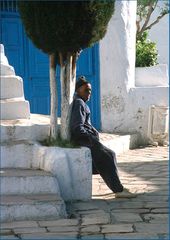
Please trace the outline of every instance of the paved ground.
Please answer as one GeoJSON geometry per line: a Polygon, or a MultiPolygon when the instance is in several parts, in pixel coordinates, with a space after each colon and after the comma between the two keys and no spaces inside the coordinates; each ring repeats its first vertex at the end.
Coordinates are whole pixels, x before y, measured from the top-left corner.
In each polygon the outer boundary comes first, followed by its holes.
{"type": "Polygon", "coordinates": [[[103,182],[99,175],[93,175],[93,196],[91,201],[85,202],[77,202],[67,203],[69,219],[56,220],[50,221],[35,221],[19,222],[5,223],[1,224],[1,239],[78,239],[87,240],[94,239],[98,240],[102,239],[106,240],[113,239],[169,239],[168,220],[169,211],[168,204],[169,185],[168,170],[168,147],[149,147],[129,151],[117,157],[120,171],[120,177],[125,187],[138,194],[137,198],[133,199],[115,199],[113,194],[103,182]]]}

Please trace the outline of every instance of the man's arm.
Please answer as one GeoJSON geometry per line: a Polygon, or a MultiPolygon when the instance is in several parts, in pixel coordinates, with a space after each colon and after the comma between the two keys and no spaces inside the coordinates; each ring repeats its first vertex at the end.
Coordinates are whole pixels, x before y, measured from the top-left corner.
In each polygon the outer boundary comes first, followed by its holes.
{"type": "Polygon", "coordinates": [[[86,118],[85,105],[85,104],[82,99],[77,99],[74,103],[72,110],[71,117],[70,127],[71,131],[74,135],[74,136],[78,137],[85,136],[89,136],[89,134],[85,128],[84,126],[86,118]]]}

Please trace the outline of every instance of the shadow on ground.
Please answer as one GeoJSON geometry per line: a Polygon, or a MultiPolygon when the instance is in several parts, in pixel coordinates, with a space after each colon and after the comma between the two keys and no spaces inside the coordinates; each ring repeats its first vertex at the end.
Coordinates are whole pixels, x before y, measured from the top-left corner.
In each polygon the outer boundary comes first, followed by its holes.
{"type": "MultiPolygon", "coordinates": [[[[67,208],[70,218],[75,218],[79,219],[81,225],[89,224],[90,226],[99,225],[103,230],[103,224],[107,225],[118,224],[122,226],[125,224],[130,224],[133,229],[131,233],[112,233],[112,239],[168,239],[168,222],[169,206],[168,202],[169,196],[169,185],[168,176],[169,174],[167,157],[163,157],[156,154],[147,153],[143,156],[128,156],[127,160],[125,153],[118,162],[118,166],[120,174],[120,178],[124,186],[130,189],[132,192],[137,193],[137,197],[133,199],[116,199],[113,193],[107,187],[100,175],[93,175],[93,186],[92,199],[86,202],[78,201],[70,203],[67,203],[67,208]]],[[[90,236],[96,233],[89,233],[90,236]]]]}

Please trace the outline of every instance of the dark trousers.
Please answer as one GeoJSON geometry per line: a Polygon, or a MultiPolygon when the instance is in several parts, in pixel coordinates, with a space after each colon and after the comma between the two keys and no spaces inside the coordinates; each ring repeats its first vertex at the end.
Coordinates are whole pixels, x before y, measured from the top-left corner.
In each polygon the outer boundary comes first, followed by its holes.
{"type": "Polygon", "coordinates": [[[81,137],[73,139],[77,144],[81,146],[85,146],[91,149],[92,161],[93,174],[95,174],[99,173],[107,185],[114,193],[123,191],[123,187],[120,181],[118,174],[116,159],[116,156],[114,152],[99,142],[99,140],[98,136],[91,136],[87,138],[81,136],[81,137]]]}
{"type": "Polygon", "coordinates": [[[123,191],[123,187],[120,181],[118,174],[116,159],[116,156],[114,152],[108,148],[106,147],[98,141],[95,141],[94,145],[91,148],[90,146],[92,158],[93,174],[99,173],[109,188],[114,192],[119,192],[123,191]]]}

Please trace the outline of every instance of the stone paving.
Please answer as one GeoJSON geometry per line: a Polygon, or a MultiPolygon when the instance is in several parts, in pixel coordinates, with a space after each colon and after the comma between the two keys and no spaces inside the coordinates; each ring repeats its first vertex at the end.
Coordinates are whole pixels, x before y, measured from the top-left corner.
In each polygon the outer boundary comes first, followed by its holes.
{"type": "Polygon", "coordinates": [[[99,175],[93,175],[93,192],[91,201],[83,202],[79,201],[67,203],[68,219],[38,221],[28,221],[5,223],[1,224],[1,239],[68,239],[95,240],[126,239],[170,239],[168,222],[169,212],[169,206],[168,202],[169,192],[169,178],[168,147],[147,147],[128,151],[128,152],[117,156],[120,177],[125,187],[129,188],[132,192],[137,193],[137,198],[133,199],[115,199],[114,195],[107,187],[99,175]]]}

